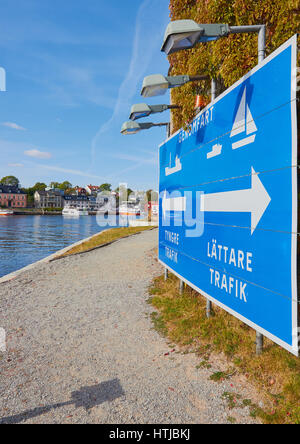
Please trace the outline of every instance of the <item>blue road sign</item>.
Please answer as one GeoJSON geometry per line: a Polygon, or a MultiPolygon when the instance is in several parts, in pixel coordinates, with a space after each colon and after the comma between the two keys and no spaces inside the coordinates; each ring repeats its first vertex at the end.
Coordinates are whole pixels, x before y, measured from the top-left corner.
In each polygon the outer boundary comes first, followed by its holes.
{"type": "Polygon", "coordinates": [[[298,309],[296,264],[297,248],[297,133],[296,110],[296,58],[297,38],[294,36],[208,106],[194,119],[188,131],[180,130],[160,146],[160,203],[159,258],[162,263],[183,280],[209,299],[294,354],[298,355],[298,309]]]}

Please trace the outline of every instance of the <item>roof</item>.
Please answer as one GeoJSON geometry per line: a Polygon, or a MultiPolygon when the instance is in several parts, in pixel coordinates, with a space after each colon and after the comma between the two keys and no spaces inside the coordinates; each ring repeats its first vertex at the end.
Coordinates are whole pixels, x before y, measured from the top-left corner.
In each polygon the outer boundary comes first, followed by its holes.
{"type": "Polygon", "coordinates": [[[39,190],[35,192],[37,193],[41,196],[53,196],[62,197],[61,193],[57,191],[47,191],[39,190]]]}
{"type": "Polygon", "coordinates": [[[87,196],[85,195],[65,195],[64,198],[66,201],[85,201],[89,200],[87,196]]]}
{"type": "Polygon", "coordinates": [[[96,190],[95,191],[101,188],[100,187],[100,186],[87,185],[88,188],[92,190],[96,190]]]}
{"type": "Polygon", "coordinates": [[[15,186],[11,186],[5,185],[0,184],[0,193],[15,194],[27,194],[24,191],[19,188],[15,186]]]}

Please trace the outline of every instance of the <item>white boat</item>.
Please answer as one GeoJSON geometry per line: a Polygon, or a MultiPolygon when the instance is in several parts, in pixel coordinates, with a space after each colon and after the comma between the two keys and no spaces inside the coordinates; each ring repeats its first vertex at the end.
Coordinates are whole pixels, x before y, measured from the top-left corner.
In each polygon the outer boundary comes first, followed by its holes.
{"type": "Polygon", "coordinates": [[[62,215],[65,216],[73,216],[77,217],[82,216],[87,216],[89,215],[88,210],[84,208],[66,207],[65,207],[62,212],[62,215]]]}
{"type": "Polygon", "coordinates": [[[122,203],[119,207],[119,215],[132,216],[140,216],[141,214],[140,206],[133,202],[127,201],[129,202],[122,202],[122,203]]]}
{"type": "Polygon", "coordinates": [[[0,216],[10,216],[14,215],[14,211],[13,210],[3,209],[0,208],[0,216]]]}

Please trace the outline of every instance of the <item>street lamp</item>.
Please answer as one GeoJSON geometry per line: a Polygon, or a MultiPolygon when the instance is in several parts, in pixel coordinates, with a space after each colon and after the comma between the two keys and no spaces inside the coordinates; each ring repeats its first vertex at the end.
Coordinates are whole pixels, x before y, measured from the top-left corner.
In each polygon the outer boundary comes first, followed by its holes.
{"type": "Polygon", "coordinates": [[[121,134],[126,135],[136,134],[142,130],[149,129],[153,127],[167,126],[168,128],[169,124],[170,123],[138,123],[131,120],[130,121],[124,122],[121,129],[121,134]]]}
{"type": "Polygon", "coordinates": [[[169,109],[177,109],[181,108],[180,106],[176,105],[148,105],[144,103],[140,103],[142,104],[136,104],[131,107],[130,120],[135,120],[139,119],[143,117],[147,117],[152,114],[159,113],[163,112],[169,109]]]}
{"type": "Polygon", "coordinates": [[[229,34],[258,32],[258,59],[259,63],[265,58],[266,34],[266,25],[229,26],[228,24],[198,24],[192,20],[180,20],[172,22],[167,26],[161,51],[169,55],[180,50],[193,48],[198,42],[205,42],[219,39],[220,38],[228,36],[229,34]]]}
{"type": "Polygon", "coordinates": [[[164,38],[164,42],[161,50],[168,55],[180,50],[193,48],[198,42],[205,42],[215,40],[222,36],[227,36],[229,33],[229,26],[224,24],[214,24],[200,25],[192,20],[178,20],[170,23],[167,27],[164,38]]]}
{"type": "Polygon", "coordinates": [[[151,75],[144,78],[141,93],[142,97],[152,97],[165,94],[167,89],[182,86],[189,82],[195,81],[206,80],[210,78],[204,75],[192,76],[187,75],[171,76],[164,76],[160,74],[154,74],[156,75],[151,75]]]}

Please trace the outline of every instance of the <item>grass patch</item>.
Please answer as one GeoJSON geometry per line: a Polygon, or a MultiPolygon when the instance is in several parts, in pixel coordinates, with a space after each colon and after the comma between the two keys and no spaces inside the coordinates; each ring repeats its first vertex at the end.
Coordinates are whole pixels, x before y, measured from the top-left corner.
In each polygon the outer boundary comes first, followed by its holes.
{"type": "Polygon", "coordinates": [[[233,374],[232,372],[226,372],[220,371],[212,374],[209,379],[216,382],[221,382],[225,380],[230,378],[233,374]]]}
{"type": "Polygon", "coordinates": [[[235,424],[237,422],[236,418],[229,416],[228,415],[227,420],[228,422],[232,424],[235,424]]]}
{"type": "Polygon", "coordinates": [[[217,380],[230,377],[234,370],[245,375],[250,381],[255,383],[261,394],[265,405],[265,411],[245,400],[246,405],[250,406],[251,416],[260,418],[266,423],[278,424],[289,423],[300,424],[300,359],[292,355],[287,351],[265,338],[264,351],[260,357],[255,355],[255,331],[217,306],[214,306],[215,317],[206,319],[206,299],[193,290],[187,287],[181,296],[178,290],[179,284],[178,279],[171,274],[166,282],[162,276],[154,280],[153,284],[150,289],[150,302],[159,313],[159,322],[164,325],[164,331],[171,342],[183,346],[188,345],[188,350],[194,350],[202,359],[198,368],[205,367],[205,363],[212,352],[224,353],[233,369],[211,376],[217,380]]]}
{"type": "Polygon", "coordinates": [[[152,321],[154,325],[154,328],[160,335],[165,337],[167,334],[167,330],[166,325],[164,321],[162,316],[158,313],[157,312],[153,312],[150,316],[152,321]]]}
{"type": "Polygon", "coordinates": [[[210,369],[212,367],[210,363],[209,363],[207,359],[205,359],[199,363],[196,367],[196,369],[202,369],[200,368],[210,369]]]}
{"type": "Polygon", "coordinates": [[[117,240],[123,238],[151,229],[154,227],[144,226],[146,227],[127,227],[115,228],[107,230],[95,236],[91,239],[71,249],[58,258],[69,256],[75,254],[83,253],[117,240]]]}

